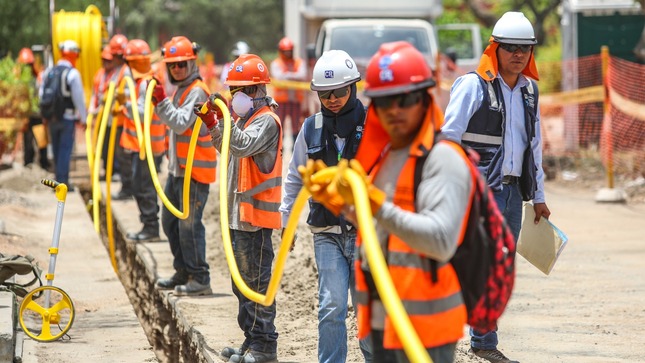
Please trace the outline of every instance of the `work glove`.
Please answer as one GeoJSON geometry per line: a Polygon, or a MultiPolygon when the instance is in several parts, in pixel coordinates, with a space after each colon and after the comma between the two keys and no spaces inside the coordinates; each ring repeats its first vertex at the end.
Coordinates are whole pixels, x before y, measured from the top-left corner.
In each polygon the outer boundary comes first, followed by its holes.
{"type": "MultiPolygon", "coordinates": [[[[292,252],[296,244],[297,238],[298,238],[297,233],[294,233],[293,240],[292,244],[291,245],[289,251],[292,252]]],[[[281,241],[282,239],[283,241],[286,228],[282,228],[281,235],[281,241]]]]}
{"type": "MultiPolygon", "coordinates": [[[[350,160],[349,164],[345,158],[339,162],[339,173],[342,177],[344,171],[348,168],[351,169],[360,175],[366,187],[370,204],[372,215],[377,213],[386,199],[386,194],[381,190],[374,186],[369,180],[365,171],[359,161],[355,159],[350,160]]],[[[336,184],[336,188],[338,192],[342,197],[347,205],[355,205],[355,201],[352,192],[352,190],[346,178],[341,177],[336,184]]]]}
{"type": "Polygon", "coordinates": [[[115,104],[113,108],[112,109],[112,116],[115,117],[116,117],[128,114],[127,113],[127,111],[126,107],[121,104],[115,104]]]}
{"type": "Polygon", "coordinates": [[[154,106],[158,106],[156,105],[161,102],[165,99],[167,98],[163,85],[157,81],[157,83],[154,88],[153,90],[152,97],[152,102],[154,106]]]}
{"type": "Polygon", "coordinates": [[[338,194],[337,189],[333,183],[334,179],[316,181],[315,183],[312,179],[312,175],[328,166],[321,160],[316,160],[308,159],[306,166],[299,166],[298,169],[302,177],[304,187],[311,193],[313,199],[321,204],[336,216],[339,216],[345,204],[344,200],[340,194],[338,194]]]}
{"type": "Polygon", "coordinates": [[[123,105],[125,105],[126,101],[126,97],[124,92],[118,91],[115,94],[115,98],[118,104],[123,105]]]}
{"type": "Polygon", "coordinates": [[[206,103],[200,103],[195,104],[194,111],[193,109],[194,114],[201,118],[209,130],[217,126],[219,119],[223,118],[223,114],[219,107],[215,104],[215,100],[218,99],[225,103],[226,107],[228,107],[228,103],[226,99],[219,93],[215,93],[210,95],[206,103]],[[204,104],[206,105],[206,110],[204,113],[202,110],[204,104]]]}

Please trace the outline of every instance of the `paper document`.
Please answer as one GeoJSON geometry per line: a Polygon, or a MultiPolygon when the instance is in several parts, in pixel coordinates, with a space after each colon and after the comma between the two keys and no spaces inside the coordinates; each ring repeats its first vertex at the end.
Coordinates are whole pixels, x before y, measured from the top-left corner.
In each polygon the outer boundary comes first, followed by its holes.
{"type": "Polygon", "coordinates": [[[535,214],[532,203],[525,203],[523,209],[523,217],[522,226],[518,240],[517,247],[517,252],[546,275],[549,275],[556,261],[567,243],[568,239],[566,235],[546,218],[541,218],[538,224],[534,224],[535,214]]]}

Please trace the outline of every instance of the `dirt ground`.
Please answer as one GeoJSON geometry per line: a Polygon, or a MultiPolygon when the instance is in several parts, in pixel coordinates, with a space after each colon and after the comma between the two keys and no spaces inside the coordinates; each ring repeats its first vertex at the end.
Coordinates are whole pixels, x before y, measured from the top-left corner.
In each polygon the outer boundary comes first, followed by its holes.
{"type": "MultiPolygon", "coordinates": [[[[560,173],[557,179],[546,183],[547,201],[552,213],[551,220],[569,236],[570,241],[551,274],[547,277],[518,255],[516,285],[511,302],[499,325],[500,348],[511,358],[524,362],[645,362],[645,349],[639,338],[645,324],[645,266],[642,262],[645,257],[645,207],[642,182],[624,181],[616,186],[626,188],[633,198],[626,204],[598,204],[594,202],[595,193],[604,183],[603,177],[583,178],[580,170],[575,170],[576,177],[565,180],[560,173]]],[[[276,324],[279,334],[279,359],[283,362],[316,362],[317,338],[317,274],[313,253],[312,235],[305,226],[303,213],[299,227],[299,241],[289,257],[277,298],[278,310],[276,324]]],[[[35,167],[26,169],[17,164],[13,169],[0,172],[0,207],[3,214],[19,209],[41,208],[47,203],[54,204],[51,190],[37,184],[42,177],[51,175],[35,167]]],[[[212,270],[214,293],[230,294],[230,276],[225,262],[219,227],[218,184],[213,184],[204,216],[207,227],[207,257],[212,270]]],[[[37,246],[23,245],[20,236],[0,235],[0,251],[9,253],[20,252],[37,246]]],[[[220,340],[236,343],[241,337],[233,313],[222,325],[220,340]]],[[[33,230],[51,234],[51,221],[40,221],[38,214],[25,213],[20,218],[33,230]]],[[[467,353],[469,343],[465,338],[458,346],[456,363],[484,362],[467,353]]],[[[361,356],[356,339],[350,339],[348,362],[361,362],[361,356]]],[[[200,299],[193,309],[206,309],[209,301],[200,299]]],[[[349,316],[350,336],[355,336],[354,318],[349,316]]],[[[112,302],[106,300],[103,307],[100,303],[91,309],[107,309],[112,302]]],[[[37,254],[42,266],[48,265],[45,254],[37,254]]],[[[213,350],[219,351],[222,347],[214,345],[213,350]]],[[[227,306],[227,311],[235,311],[234,307],[227,306]]],[[[214,319],[209,325],[222,322],[214,319]]],[[[273,236],[277,245],[278,232],[273,236]]]]}

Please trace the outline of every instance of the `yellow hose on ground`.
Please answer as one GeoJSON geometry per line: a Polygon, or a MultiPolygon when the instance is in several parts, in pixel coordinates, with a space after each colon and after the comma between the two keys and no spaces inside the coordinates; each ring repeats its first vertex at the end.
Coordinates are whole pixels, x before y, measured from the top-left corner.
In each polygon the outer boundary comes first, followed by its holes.
{"type": "Polygon", "coordinates": [[[110,259],[115,272],[118,276],[118,271],[115,253],[115,248],[113,227],[113,223],[111,203],[112,196],[111,195],[111,188],[114,160],[114,154],[116,138],[116,135],[118,128],[114,123],[110,130],[110,132],[106,173],[106,226],[108,238],[108,243],[110,259]]]}
{"type": "MultiPolygon", "coordinates": [[[[161,187],[153,157],[148,157],[147,159],[150,172],[154,186],[165,207],[174,215],[180,219],[185,219],[189,216],[190,208],[189,200],[190,184],[195,149],[200,129],[203,121],[198,117],[194,125],[189,145],[183,185],[183,200],[184,212],[179,211],[168,199],[162,187],[161,187]]],[[[144,141],[146,155],[150,156],[153,155],[150,140],[150,128],[152,116],[152,104],[151,102],[153,90],[157,83],[156,79],[152,79],[149,83],[146,91],[144,117],[144,141]]]]}
{"type": "MultiPolygon", "coordinates": [[[[100,166],[100,161],[102,156],[102,152],[108,120],[108,114],[110,113],[104,111],[101,120],[99,127],[100,127],[96,145],[96,150],[94,159],[95,161],[93,165],[92,180],[93,219],[96,233],[100,233],[100,225],[99,206],[101,198],[101,192],[99,180],[100,166]]],[[[106,99],[106,104],[111,104],[113,100],[115,84],[112,80],[109,84],[106,99]]],[[[91,145],[86,146],[91,148],[91,145]]]]}

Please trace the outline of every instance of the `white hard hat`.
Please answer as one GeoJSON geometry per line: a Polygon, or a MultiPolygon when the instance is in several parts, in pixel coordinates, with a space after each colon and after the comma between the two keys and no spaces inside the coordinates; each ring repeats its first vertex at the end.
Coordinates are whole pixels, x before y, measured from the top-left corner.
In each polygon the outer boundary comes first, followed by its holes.
{"type": "Polygon", "coordinates": [[[355,62],[345,51],[339,50],[330,50],[323,53],[314,66],[313,75],[310,87],[314,91],[322,91],[331,90],[343,87],[359,81],[361,77],[355,62]]]}
{"type": "Polygon", "coordinates": [[[537,43],[532,25],[522,12],[506,12],[496,23],[493,29],[492,35],[495,42],[501,43],[533,45],[537,43]]]}
{"type": "Polygon", "coordinates": [[[238,56],[242,54],[246,54],[249,53],[250,49],[249,45],[245,42],[243,41],[240,41],[236,42],[235,47],[231,52],[232,55],[237,57],[238,56]]]}
{"type": "Polygon", "coordinates": [[[58,44],[60,52],[71,53],[80,53],[80,48],[76,42],[72,40],[66,40],[58,44]]]}

